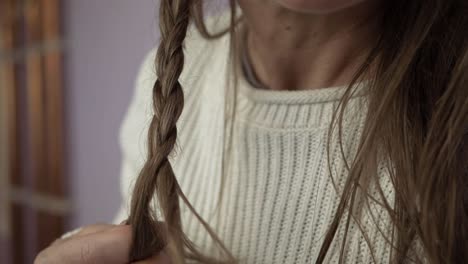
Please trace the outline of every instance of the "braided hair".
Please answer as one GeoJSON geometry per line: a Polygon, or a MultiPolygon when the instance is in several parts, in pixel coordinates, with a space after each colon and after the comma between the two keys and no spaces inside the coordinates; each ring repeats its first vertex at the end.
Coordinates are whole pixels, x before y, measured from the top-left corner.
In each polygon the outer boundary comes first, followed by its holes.
{"type": "Polygon", "coordinates": [[[177,137],[177,130],[176,123],[182,112],[184,104],[184,97],[182,87],[179,80],[184,64],[184,56],[183,45],[189,25],[192,13],[201,10],[201,0],[161,0],[159,24],[161,34],[160,43],[156,57],[156,69],[157,79],[153,87],[152,95],[153,99],[153,114],[148,133],[148,154],[147,159],[135,183],[131,204],[130,215],[127,222],[132,226],[133,239],[130,254],[130,260],[134,261],[144,259],[160,252],[164,249],[169,255],[173,263],[185,263],[185,259],[189,258],[204,263],[221,263],[222,261],[203,255],[182,231],[179,198],[185,203],[228,257],[228,263],[234,262],[233,258],[205,221],[194,210],[181,190],[168,157],[174,148],[177,137]],[[151,208],[151,202],[156,192],[163,219],[157,219],[151,208]]]}

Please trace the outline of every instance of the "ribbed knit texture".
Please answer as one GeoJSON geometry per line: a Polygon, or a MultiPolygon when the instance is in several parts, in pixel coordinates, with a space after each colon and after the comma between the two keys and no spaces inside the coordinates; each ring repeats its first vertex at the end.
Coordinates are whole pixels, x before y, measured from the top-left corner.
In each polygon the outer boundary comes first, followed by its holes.
{"type": "MultiPolygon", "coordinates": [[[[226,139],[224,126],[227,68],[229,45],[228,36],[212,42],[204,40],[192,31],[186,41],[186,66],[181,80],[185,90],[185,109],[178,124],[179,132],[178,145],[172,157],[176,174],[185,193],[201,216],[212,226],[225,244],[242,263],[315,263],[321,245],[339,202],[339,192],[346,178],[347,173],[337,140],[333,138],[330,152],[333,177],[339,188],[335,190],[327,165],[326,147],[331,116],[346,87],[338,87],[298,91],[274,91],[257,89],[241,78],[238,86],[239,90],[234,123],[232,152],[227,161],[227,172],[219,211],[215,212],[222,175],[222,154],[226,139]]],[[[124,204],[116,221],[126,218],[133,182],[143,164],[146,151],[145,143],[148,124],[151,117],[151,88],[155,79],[153,67],[153,51],[143,65],[138,78],[136,91],[122,128],[121,141],[123,152],[122,187],[124,204]]],[[[359,141],[365,114],[365,88],[363,84],[352,99],[346,113],[343,134],[343,145],[345,153],[350,161],[359,141]]],[[[388,232],[388,218],[378,206],[374,206],[374,220],[364,212],[363,228],[373,248],[376,263],[388,263],[390,248],[377,230],[376,225],[388,232]]],[[[352,220],[345,249],[345,263],[373,263],[372,254],[359,227],[352,220]]],[[[210,252],[212,243],[207,234],[186,208],[182,208],[184,217],[183,222],[185,230],[198,245],[210,252]]],[[[344,222],[340,227],[328,255],[327,263],[337,263],[344,229],[344,222]]],[[[391,199],[392,189],[382,170],[384,191],[391,199]]]]}

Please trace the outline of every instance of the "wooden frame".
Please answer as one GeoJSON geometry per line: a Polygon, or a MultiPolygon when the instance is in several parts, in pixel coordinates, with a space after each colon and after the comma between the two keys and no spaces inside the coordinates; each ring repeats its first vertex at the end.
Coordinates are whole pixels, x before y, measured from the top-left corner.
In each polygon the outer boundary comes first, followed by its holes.
{"type": "Polygon", "coordinates": [[[32,261],[24,256],[33,256],[40,250],[48,245],[64,232],[65,219],[69,210],[69,204],[66,198],[64,171],[63,89],[62,70],[62,61],[63,51],[61,47],[60,14],[60,0],[1,0],[0,5],[0,29],[2,36],[0,40],[0,78],[2,78],[2,95],[5,103],[8,143],[7,149],[8,161],[8,191],[11,235],[9,236],[13,263],[24,263],[32,261]],[[26,248],[32,248],[34,252],[25,252],[26,248]],[[26,234],[26,230],[34,232],[26,234]]]}
{"type": "MultiPolygon", "coordinates": [[[[0,64],[2,83],[4,91],[6,107],[6,127],[8,138],[7,154],[9,163],[8,168],[8,174],[9,186],[8,193],[11,193],[11,186],[22,186],[23,184],[21,180],[19,168],[19,160],[20,152],[18,134],[18,111],[17,100],[18,86],[16,76],[15,64],[13,60],[4,58],[0,64]]],[[[15,40],[15,34],[19,25],[19,20],[16,11],[18,7],[17,1],[11,0],[6,0],[1,3],[2,5],[0,9],[5,13],[0,14],[3,19],[1,29],[2,35],[2,39],[1,48],[2,54],[12,54],[15,50],[18,44],[15,40]]],[[[19,225],[15,224],[20,222],[23,217],[23,210],[22,205],[10,202],[8,210],[10,210],[9,217],[10,233],[8,238],[10,239],[10,248],[14,249],[18,247],[23,247],[24,229],[19,225]]],[[[24,262],[23,255],[19,250],[13,250],[10,257],[14,263],[20,263],[24,262]]]]}

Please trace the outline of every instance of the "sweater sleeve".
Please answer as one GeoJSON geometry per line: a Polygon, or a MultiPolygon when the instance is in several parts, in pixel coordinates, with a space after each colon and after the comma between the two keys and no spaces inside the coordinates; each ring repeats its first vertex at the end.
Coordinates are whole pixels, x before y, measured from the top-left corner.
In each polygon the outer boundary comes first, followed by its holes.
{"type": "MultiPolygon", "coordinates": [[[[136,79],[134,93],[120,130],[120,145],[122,154],[120,186],[121,192],[121,206],[113,222],[118,223],[127,218],[129,211],[129,205],[134,183],[145,161],[147,151],[146,146],[148,129],[152,116],[152,90],[156,77],[154,60],[156,55],[156,49],[152,49],[147,55],[140,68],[136,79]]],[[[214,44],[206,40],[201,36],[196,28],[192,25],[188,31],[184,44],[185,60],[184,70],[181,75],[180,80],[183,85],[185,98],[192,97],[194,92],[201,93],[200,88],[185,90],[185,87],[192,87],[194,82],[200,79],[202,75],[201,71],[208,62],[209,54],[213,53],[214,44]]],[[[219,30],[225,28],[229,17],[227,11],[222,14],[208,18],[207,25],[214,32],[221,31],[219,30]]],[[[187,109],[189,102],[184,108],[184,112],[189,112],[193,109],[187,109]]],[[[178,121],[178,125],[182,125],[182,121],[178,121]]]]}
{"type": "Polygon", "coordinates": [[[122,156],[120,178],[121,204],[119,209],[113,220],[113,223],[120,223],[128,217],[129,209],[129,204],[133,185],[144,162],[147,153],[146,146],[146,137],[149,123],[151,119],[151,99],[152,87],[156,79],[154,64],[155,51],[153,48],[146,56],[138,71],[133,94],[131,101],[124,118],[120,129],[119,142],[122,156]]]}

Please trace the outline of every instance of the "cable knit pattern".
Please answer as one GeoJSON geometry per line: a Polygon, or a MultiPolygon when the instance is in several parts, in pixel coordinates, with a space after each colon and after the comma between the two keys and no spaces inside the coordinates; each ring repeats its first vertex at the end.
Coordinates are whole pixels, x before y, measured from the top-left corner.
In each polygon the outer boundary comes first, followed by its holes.
{"type": "MultiPolygon", "coordinates": [[[[244,79],[240,79],[233,131],[233,144],[219,210],[215,212],[221,180],[222,151],[225,145],[224,111],[226,100],[225,90],[228,67],[229,35],[213,42],[204,40],[193,30],[186,39],[186,51],[187,59],[181,82],[185,90],[186,104],[178,125],[180,133],[176,150],[172,157],[175,172],[186,195],[203,218],[210,224],[232,252],[243,263],[314,263],[339,201],[339,193],[348,174],[336,138],[333,138],[330,152],[333,178],[337,184],[338,190],[334,188],[326,160],[327,134],[333,112],[344,91],[344,87],[337,87],[300,91],[279,91],[263,90],[252,87],[244,79]]],[[[154,76],[153,51],[148,56],[140,71],[136,86],[136,91],[122,128],[121,141],[124,158],[122,172],[122,191],[124,201],[129,201],[133,182],[143,164],[145,153],[145,135],[151,115],[151,89],[154,76]]],[[[376,226],[385,231],[389,232],[388,217],[378,205],[373,204],[363,214],[362,227],[364,234],[355,222],[351,222],[344,257],[345,263],[389,263],[390,248],[376,226]],[[366,236],[373,245],[372,253],[366,242],[366,236]]],[[[343,146],[349,162],[357,147],[365,114],[365,86],[361,85],[351,101],[345,116],[343,136],[343,146]]],[[[184,229],[194,241],[208,252],[212,252],[210,238],[186,208],[182,208],[184,229]]],[[[327,258],[327,263],[338,263],[344,228],[342,223],[327,258]]],[[[382,168],[382,185],[387,196],[392,199],[392,188],[382,168]]],[[[125,202],[116,220],[126,218],[128,206],[125,202]]]]}

